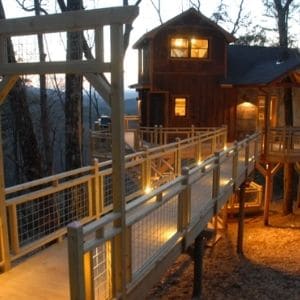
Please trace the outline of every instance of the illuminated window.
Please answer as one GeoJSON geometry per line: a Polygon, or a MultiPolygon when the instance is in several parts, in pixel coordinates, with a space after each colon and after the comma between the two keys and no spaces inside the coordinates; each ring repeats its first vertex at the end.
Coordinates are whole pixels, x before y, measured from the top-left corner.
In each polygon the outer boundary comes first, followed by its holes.
{"type": "Polygon", "coordinates": [[[208,58],[208,39],[194,38],[185,38],[179,37],[181,38],[172,38],[171,41],[171,50],[170,54],[172,58],[197,58],[204,59],[208,58]]]}
{"type": "Polygon", "coordinates": [[[188,39],[180,38],[172,38],[171,41],[171,57],[188,57],[189,49],[189,43],[188,39]]]}
{"type": "Polygon", "coordinates": [[[175,98],[175,116],[186,116],[186,98],[175,98]]]}
{"type": "Polygon", "coordinates": [[[191,57],[194,58],[208,58],[208,40],[206,39],[197,39],[193,38],[192,40],[191,38],[191,57]]]}

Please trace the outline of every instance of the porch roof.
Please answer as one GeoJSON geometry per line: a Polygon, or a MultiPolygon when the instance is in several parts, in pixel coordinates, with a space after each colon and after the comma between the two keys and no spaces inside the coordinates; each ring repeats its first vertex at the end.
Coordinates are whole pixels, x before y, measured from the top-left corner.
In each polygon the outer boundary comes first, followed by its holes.
{"type": "Polygon", "coordinates": [[[243,46],[239,45],[228,45],[228,70],[227,77],[221,84],[244,85],[264,85],[269,84],[291,72],[296,71],[300,68],[300,52],[296,49],[288,49],[286,50],[280,47],[243,46]]]}

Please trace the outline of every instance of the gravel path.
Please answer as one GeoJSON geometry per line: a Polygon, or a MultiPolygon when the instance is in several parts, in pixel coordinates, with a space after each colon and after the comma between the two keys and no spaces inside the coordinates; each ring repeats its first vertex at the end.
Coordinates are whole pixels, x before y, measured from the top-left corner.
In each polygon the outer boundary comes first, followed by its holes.
{"type": "MultiPolygon", "coordinates": [[[[247,217],[245,221],[244,250],[244,256],[237,256],[236,251],[236,244],[237,224],[235,219],[229,222],[227,231],[222,232],[222,238],[211,248],[206,247],[204,263],[203,288],[202,299],[210,300],[229,299],[247,299],[256,300],[273,299],[300,300],[300,209],[295,214],[283,217],[278,211],[277,207],[273,207],[270,216],[270,226],[264,228],[262,216],[247,217]]],[[[167,271],[161,280],[150,292],[148,299],[191,299],[193,286],[193,262],[188,254],[183,254],[177,260],[167,271]]]]}

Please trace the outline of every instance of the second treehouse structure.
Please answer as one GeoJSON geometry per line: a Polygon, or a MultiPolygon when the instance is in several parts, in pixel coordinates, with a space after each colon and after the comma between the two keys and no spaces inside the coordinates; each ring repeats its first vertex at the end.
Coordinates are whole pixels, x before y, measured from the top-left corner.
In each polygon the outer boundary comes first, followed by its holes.
{"type": "MultiPolygon", "coordinates": [[[[204,126],[217,126],[226,125],[228,129],[228,141],[232,142],[254,132],[259,131],[263,132],[263,153],[258,169],[266,178],[265,200],[269,201],[272,197],[272,178],[282,165],[298,164],[300,160],[300,53],[295,49],[283,49],[279,47],[264,47],[235,45],[233,36],[211,20],[192,8],[145,34],[135,43],[134,48],[138,50],[139,58],[139,66],[138,83],[131,86],[137,90],[139,97],[139,108],[142,126],[151,126],[160,125],[165,127],[204,126]],[[287,88],[292,98],[293,108],[293,127],[285,125],[284,100],[287,88]]],[[[290,173],[285,171],[285,190],[289,190],[291,185],[290,173]]]]}

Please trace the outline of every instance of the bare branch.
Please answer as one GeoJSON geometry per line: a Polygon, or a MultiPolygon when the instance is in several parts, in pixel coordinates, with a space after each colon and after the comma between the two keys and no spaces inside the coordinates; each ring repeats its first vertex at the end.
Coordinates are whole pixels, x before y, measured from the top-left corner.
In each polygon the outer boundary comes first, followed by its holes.
{"type": "Polygon", "coordinates": [[[194,6],[195,10],[196,8],[199,13],[200,11],[201,1],[199,0],[197,0],[197,3],[196,3],[192,0],[189,1],[193,8],[194,6]]]}
{"type": "MultiPolygon", "coordinates": [[[[22,3],[20,0],[16,0],[17,4],[25,11],[27,12],[31,12],[35,11],[35,9],[34,5],[31,7],[27,7],[25,3],[26,1],[27,0],[22,0],[22,3]]],[[[49,13],[44,9],[40,6],[42,5],[39,6],[39,11],[46,15],[49,13]]]]}
{"type": "Polygon", "coordinates": [[[157,7],[153,0],[150,0],[152,5],[157,13],[160,23],[163,24],[163,21],[161,16],[160,1],[161,0],[158,0],[158,4],[157,7]]]}
{"type": "Polygon", "coordinates": [[[241,0],[239,7],[239,9],[237,17],[234,23],[233,30],[232,28],[231,34],[235,34],[240,27],[240,24],[242,16],[244,1],[245,0],[241,0]]]}

